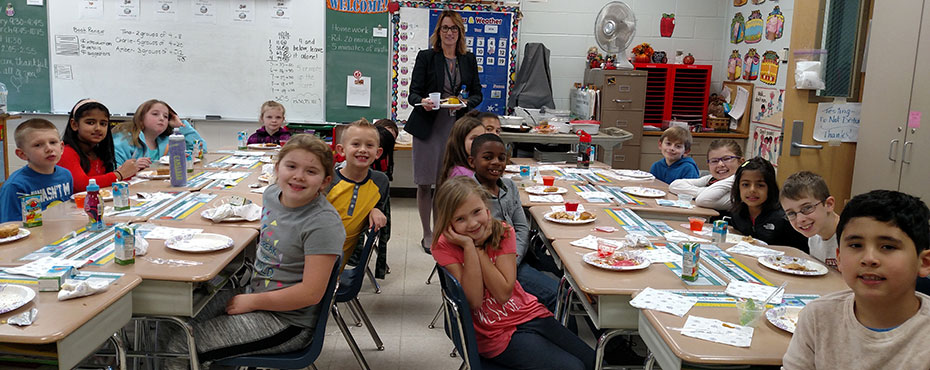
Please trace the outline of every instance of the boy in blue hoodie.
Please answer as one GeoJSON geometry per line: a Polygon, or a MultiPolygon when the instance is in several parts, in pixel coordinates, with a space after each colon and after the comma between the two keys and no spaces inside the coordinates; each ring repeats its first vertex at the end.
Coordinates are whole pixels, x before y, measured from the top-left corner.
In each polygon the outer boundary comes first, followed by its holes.
{"type": "Polygon", "coordinates": [[[693,159],[687,156],[690,152],[692,141],[692,137],[689,131],[676,125],[665,130],[660,138],[658,146],[664,158],[654,163],[651,167],[650,171],[658,180],[668,183],[678,179],[696,178],[700,177],[697,165],[693,159]]]}

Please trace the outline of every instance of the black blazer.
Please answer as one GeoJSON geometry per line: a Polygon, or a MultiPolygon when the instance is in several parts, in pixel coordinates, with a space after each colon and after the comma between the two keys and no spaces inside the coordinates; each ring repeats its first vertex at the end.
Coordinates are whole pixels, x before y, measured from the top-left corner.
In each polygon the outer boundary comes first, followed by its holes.
{"type": "MultiPolygon", "coordinates": [[[[412,75],[408,101],[414,108],[403,129],[412,135],[422,140],[428,139],[432,130],[432,126],[437,114],[438,110],[428,111],[421,107],[413,104],[418,104],[432,92],[441,92],[444,83],[446,63],[443,53],[432,49],[426,49],[418,53],[412,75]]],[[[460,118],[470,110],[478,106],[483,101],[482,88],[478,74],[477,62],[474,54],[468,52],[463,55],[457,55],[461,84],[465,84],[468,92],[467,107],[456,111],[456,119],[460,118]]],[[[460,86],[453,86],[453,91],[458,91],[460,86]]]]}

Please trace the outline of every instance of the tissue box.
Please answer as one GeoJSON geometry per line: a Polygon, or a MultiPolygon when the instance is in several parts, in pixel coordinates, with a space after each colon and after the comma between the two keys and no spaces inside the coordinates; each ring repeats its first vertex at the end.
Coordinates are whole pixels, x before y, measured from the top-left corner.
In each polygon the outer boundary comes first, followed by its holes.
{"type": "Polygon", "coordinates": [[[74,267],[70,266],[55,266],[38,278],[39,291],[59,291],[62,284],[64,284],[66,280],[71,278],[76,274],[74,267]]]}

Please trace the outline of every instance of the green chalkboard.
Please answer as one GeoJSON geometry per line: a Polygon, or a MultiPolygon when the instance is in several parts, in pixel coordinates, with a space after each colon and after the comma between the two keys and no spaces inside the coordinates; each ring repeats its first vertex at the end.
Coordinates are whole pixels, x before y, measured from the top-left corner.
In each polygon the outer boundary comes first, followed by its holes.
{"type": "Polygon", "coordinates": [[[388,109],[390,58],[389,41],[388,37],[373,37],[373,29],[380,27],[386,30],[389,28],[389,13],[350,13],[326,9],[326,102],[325,109],[327,122],[351,122],[363,117],[371,120],[390,116],[388,109]],[[371,92],[370,107],[346,106],[347,76],[353,76],[354,71],[360,71],[362,76],[371,78],[371,92]]]}
{"type": "Polygon", "coordinates": [[[46,6],[26,6],[26,0],[8,0],[0,2],[0,82],[4,83],[9,91],[8,102],[8,111],[28,111],[51,112],[50,94],[48,34],[46,6]]]}

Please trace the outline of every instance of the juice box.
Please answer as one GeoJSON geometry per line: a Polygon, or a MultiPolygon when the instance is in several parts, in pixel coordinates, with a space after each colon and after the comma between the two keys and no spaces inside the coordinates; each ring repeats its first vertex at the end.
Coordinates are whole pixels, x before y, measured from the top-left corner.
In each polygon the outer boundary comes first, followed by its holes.
{"type": "Polygon", "coordinates": [[[681,276],[683,280],[690,281],[696,281],[698,276],[700,257],[700,243],[681,243],[682,251],[682,271],[681,276]]]}
{"type": "Polygon", "coordinates": [[[68,279],[72,278],[76,274],[74,267],[70,266],[54,266],[45,273],[38,277],[38,281],[39,291],[59,291],[62,284],[68,279]]]}
{"type": "Polygon", "coordinates": [[[21,206],[21,213],[24,227],[28,228],[42,226],[42,212],[41,195],[37,194],[20,196],[21,206]]]}
{"type": "Polygon", "coordinates": [[[246,131],[239,131],[238,134],[237,139],[238,145],[238,149],[247,149],[247,140],[248,136],[246,131]]]}
{"type": "Polygon", "coordinates": [[[114,260],[117,265],[125,265],[134,264],[135,251],[134,244],[134,229],[127,224],[121,223],[116,226],[114,236],[115,240],[114,247],[114,260]]]}
{"type": "Polygon", "coordinates": [[[128,183],[120,181],[112,183],[112,192],[113,196],[114,208],[116,211],[129,210],[130,208],[128,183]]]}

